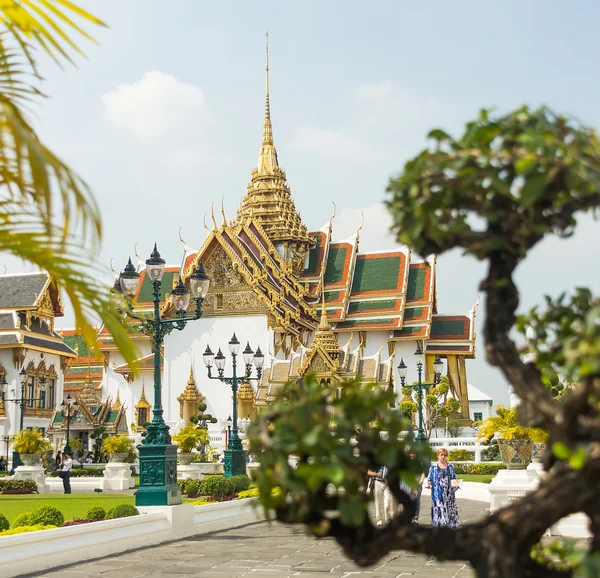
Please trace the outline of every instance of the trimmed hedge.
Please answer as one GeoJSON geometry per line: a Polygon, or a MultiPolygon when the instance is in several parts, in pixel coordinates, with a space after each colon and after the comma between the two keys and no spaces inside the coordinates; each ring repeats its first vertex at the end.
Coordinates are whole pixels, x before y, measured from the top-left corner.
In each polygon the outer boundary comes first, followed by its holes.
{"type": "Polygon", "coordinates": [[[0,514],[0,531],[5,531],[9,529],[10,528],[10,524],[7,519],[4,515],[0,514]]]}
{"type": "Polygon", "coordinates": [[[28,490],[32,493],[37,493],[37,483],[33,480],[0,480],[0,492],[4,493],[5,490],[19,490],[23,489],[28,490]]]}
{"type": "Polygon", "coordinates": [[[250,478],[246,475],[242,474],[243,475],[233,476],[229,478],[233,484],[235,492],[246,491],[250,486],[251,482],[250,478]]]}
{"type": "MultiPolygon", "coordinates": [[[[104,473],[104,469],[88,469],[78,468],[71,470],[71,478],[82,478],[103,477],[104,473]]],[[[49,474],[49,477],[59,477],[59,471],[54,471],[49,474]]]]}
{"type": "Polygon", "coordinates": [[[453,464],[456,473],[459,474],[490,475],[496,475],[500,469],[506,469],[506,466],[503,464],[497,464],[481,463],[477,464],[476,463],[472,464],[453,464]]]}
{"type": "Polygon", "coordinates": [[[448,460],[453,462],[458,461],[470,461],[474,460],[474,452],[468,450],[461,449],[457,450],[449,450],[448,460]]]}
{"type": "Polygon", "coordinates": [[[223,476],[215,477],[217,476],[203,480],[203,493],[210,496],[221,499],[225,496],[233,494],[235,491],[235,482],[230,478],[226,478],[223,476]]]}

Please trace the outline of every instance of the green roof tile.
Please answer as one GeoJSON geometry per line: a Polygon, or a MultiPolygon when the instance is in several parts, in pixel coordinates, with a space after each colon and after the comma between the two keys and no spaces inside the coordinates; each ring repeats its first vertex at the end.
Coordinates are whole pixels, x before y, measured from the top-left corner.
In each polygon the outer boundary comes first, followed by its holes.
{"type": "Polygon", "coordinates": [[[344,279],[344,270],[347,254],[350,248],[346,247],[330,247],[328,257],[326,270],[325,271],[324,280],[326,284],[330,284],[341,283],[344,279]]]}
{"type": "Polygon", "coordinates": [[[417,318],[417,319],[421,317],[423,315],[424,311],[425,308],[421,307],[416,307],[414,308],[406,309],[404,313],[404,319],[405,321],[410,320],[417,318]]]}
{"type": "Polygon", "coordinates": [[[308,266],[304,269],[303,274],[308,275],[315,275],[317,272],[317,268],[322,250],[323,236],[319,235],[312,238],[316,240],[316,245],[310,250],[309,257],[308,266]]]}
{"type": "Polygon", "coordinates": [[[356,293],[368,291],[385,291],[398,290],[398,280],[400,272],[401,262],[400,256],[395,256],[372,258],[357,258],[352,286],[352,293],[356,293]]]}
{"type": "MultiPolygon", "coordinates": [[[[153,289],[151,279],[146,275],[144,275],[143,282],[138,294],[137,301],[141,303],[152,302],[153,300],[153,289]]],[[[173,286],[173,279],[178,275],[178,271],[165,271],[162,280],[160,297],[161,301],[165,301],[166,294],[171,293],[173,286]]]]}
{"type": "Polygon", "coordinates": [[[409,271],[407,290],[407,301],[423,299],[425,295],[425,282],[427,270],[427,267],[411,267],[409,271]]]}
{"type": "Polygon", "coordinates": [[[368,311],[393,310],[397,308],[398,299],[387,299],[383,300],[357,301],[349,303],[348,310],[348,314],[357,313],[368,311]]]}

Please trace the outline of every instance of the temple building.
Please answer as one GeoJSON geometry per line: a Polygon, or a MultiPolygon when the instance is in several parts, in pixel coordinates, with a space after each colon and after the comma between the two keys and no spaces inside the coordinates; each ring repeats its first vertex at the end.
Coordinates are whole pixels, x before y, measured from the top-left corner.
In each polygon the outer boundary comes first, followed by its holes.
{"type": "MultiPolygon", "coordinates": [[[[295,206],[285,170],[281,168],[275,145],[271,116],[267,51],[265,112],[259,158],[236,216],[229,221],[222,209],[218,220],[212,213],[212,225],[200,250],[186,254],[182,267],[167,267],[162,281],[161,316],[175,315],[171,291],[180,277],[186,285],[200,260],[212,279],[201,318],[166,336],[162,353],[163,373],[162,401],[165,420],[174,431],[187,424],[199,400],[205,400],[208,412],[221,420],[232,414],[232,389],[218,380],[209,379],[201,356],[208,345],[215,353],[220,347],[228,359],[224,374],[228,375],[232,369],[227,344],[234,332],[244,347],[247,341],[255,352],[258,346],[265,355],[264,373],[258,383],[252,380],[242,385],[238,399],[239,417],[250,417],[256,409],[270,403],[285,381],[314,371],[320,380],[341,385],[345,379],[359,377],[378,386],[393,389],[399,400],[402,396],[395,368],[403,357],[409,368],[409,384],[417,376],[414,353],[421,346],[426,356],[424,379],[433,380],[433,363],[439,354],[464,417],[468,417],[466,361],[475,355],[474,308],[466,314],[447,315],[438,311],[435,255],[420,260],[405,246],[364,253],[360,249],[360,227],[348,240],[335,238],[335,211],[322,228],[312,232],[303,221],[295,206]]],[[[151,418],[153,357],[149,338],[136,332],[134,336],[140,347],[142,370],[135,378],[116,349],[109,333],[100,329],[103,375],[91,374],[104,400],[120,398],[128,423],[139,429],[151,418]]],[[[152,283],[142,267],[140,285],[135,300],[138,311],[152,312],[152,283]]]]}

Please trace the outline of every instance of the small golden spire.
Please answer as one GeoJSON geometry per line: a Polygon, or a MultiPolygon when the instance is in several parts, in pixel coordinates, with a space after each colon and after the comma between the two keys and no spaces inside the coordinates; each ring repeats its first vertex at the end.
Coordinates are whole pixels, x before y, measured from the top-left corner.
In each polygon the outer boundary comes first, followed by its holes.
{"type": "Polygon", "coordinates": [[[190,366],[190,374],[188,384],[193,385],[195,384],[195,381],[193,375],[193,367],[191,363],[190,366]]]}
{"type": "Polygon", "coordinates": [[[319,330],[329,330],[330,328],[328,321],[325,305],[325,294],[323,280],[322,281],[322,296],[321,313],[321,317],[319,326],[319,330]]]}
{"type": "Polygon", "coordinates": [[[114,403],[112,407],[113,410],[117,410],[120,409],[121,405],[120,396],[120,392],[118,389],[117,394],[117,395],[114,403]]]}
{"type": "Polygon", "coordinates": [[[266,33],[266,92],[265,115],[264,127],[263,136],[263,145],[274,145],[273,141],[272,128],[270,114],[269,85],[269,65],[268,42],[268,30],[266,33]]]}

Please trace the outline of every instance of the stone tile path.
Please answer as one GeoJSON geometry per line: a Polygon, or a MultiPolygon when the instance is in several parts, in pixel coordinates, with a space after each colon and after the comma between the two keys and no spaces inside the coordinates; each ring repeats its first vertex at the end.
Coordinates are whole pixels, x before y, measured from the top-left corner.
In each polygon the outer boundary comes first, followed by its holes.
{"type": "MultiPolygon", "coordinates": [[[[156,546],[36,574],[40,578],[187,578],[196,577],[219,578],[394,578],[411,575],[416,578],[470,578],[474,575],[468,564],[461,562],[441,562],[419,555],[403,552],[389,554],[374,566],[369,568],[360,568],[344,556],[333,539],[319,540],[305,535],[300,527],[262,522],[222,532],[190,538],[160,546],[156,546]]],[[[473,521],[487,513],[487,503],[459,499],[461,522],[473,521]]],[[[422,522],[429,520],[429,499],[423,496],[422,522]]],[[[75,549],[72,558],[76,559],[77,554],[75,549]]]]}

